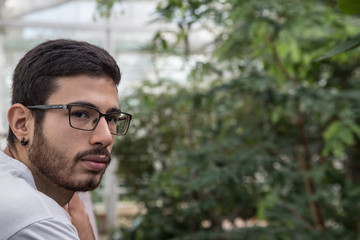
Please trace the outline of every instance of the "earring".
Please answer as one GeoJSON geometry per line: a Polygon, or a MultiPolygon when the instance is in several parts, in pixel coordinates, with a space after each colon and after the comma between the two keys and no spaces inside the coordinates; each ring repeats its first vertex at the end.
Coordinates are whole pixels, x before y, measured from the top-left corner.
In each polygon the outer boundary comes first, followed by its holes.
{"type": "Polygon", "coordinates": [[[22,146],[26,146],[28,142],[29,141],[25,141],[25,137],[22,137],[21,140],[21,144],[22,146]]]}

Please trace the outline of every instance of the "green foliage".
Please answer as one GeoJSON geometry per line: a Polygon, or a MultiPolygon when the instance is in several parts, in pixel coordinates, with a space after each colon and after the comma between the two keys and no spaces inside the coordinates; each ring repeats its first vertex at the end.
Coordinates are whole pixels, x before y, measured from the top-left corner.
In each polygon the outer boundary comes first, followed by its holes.
{"type": "MultiPolygon", "coordinates": [[[[358,35],[349,38],[337,45],[324,55],[319,58],[318,61],[319,61],[332,57],[336,55],[358,47],[360,44],[360,34],[356,34],[358,35]]],[[[338,6],[341,11],[346,14],[355,14],[360,13],[360,2],[356,0],[338,0],[338,6]]]]}
{"type": "Polygon", "coordinates": [[[344,13],[349,14],[356,14],[360,12],[360,2],[356,0],[338,0],[338,5],[339,9],[341,9],[344,13]]]}
{"type": "Polygon", "coordinates": [[[323,56],[322,56],[316,61],[321,61],[321,60],[329,58],[339,54],[353,49],[359,46],[360,44],[360,34],[357,35],[344,41],[337,45],[327,53],[323,56]]]}
{"type": "MultiPolygon", "coordinates": [[[[138,240],[155,239],[183,240],[187,239],[208,240],[250,239],[263,240],[322,239],[342,239],[355,240],[360,238],[359,172],[360,168],[360,133],[359,122],[360,96],[359,55],[356,49],[321,61],[315,61],[341,38],[353,33],[359,23],[357,19],[346,17],[335,11],[336,1],[291,1],[287,0],[241,1],[235,0],[209,1],[192,0],[182,1],[169,0],[161,2],[158,9],[159,19],[178,22],[180,36],[186,27],[187,34],[191,34],[193,24],[200,23],[217,30],[207,61],[197,63],[189,76],[188,82],[185,86],[163,79],[154,83],[146,82],[129,97],[121,99],[121,107],[133,113],[134,118],[128,135],[118,141],[114,148],[114,153],[120,160],[119,174],[125,181],[129,189],[129,197],[143,206],[147,210],[138,217],[130,230],[123,229],[125,237],[138,240]],[[247,225],[239,225],[240,221],[246,221],[247,225]]],[[[180,43],[189,44],[188,38],[179,38],[172,42],[167,41],[160,31],[154,39],[162,50],[172,52],[180,43]]]]}
{"type": "Polygon", "coordinates": [[[111,14],[111,11],[115,2],[120,1],[121,0],[96,0],[96,9],[98,13],[99,13],[101,17],[109,18],[111,14]]]}

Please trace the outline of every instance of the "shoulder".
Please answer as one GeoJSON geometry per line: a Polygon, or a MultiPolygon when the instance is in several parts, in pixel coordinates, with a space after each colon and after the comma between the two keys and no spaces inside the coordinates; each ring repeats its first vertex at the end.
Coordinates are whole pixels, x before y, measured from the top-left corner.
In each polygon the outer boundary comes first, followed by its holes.
{"type": "Polygon", "coordinates": [[[18,231],[7,239],[12,240],[26,240],[30,239],[43,240],[53,239],[54,240],[58,239],[59,240],[79,240],[77,232],[74,227],[52,219],[46,219],[48,220],[43,220],[33,223],[25,228],[18,231]]]}
{"type": "Polygon", "coordinates": [[[53,223],[57,222],[57,225],[68,228],[73,228],[70,218],[64,209],[60,206],[52,199],[37,190],[33,181],[32,175],[25,165],[22,164],[13,159],[4,159],[0,155],[0,189],[2,192],[0,200],[0,239],[7,239],[15,233],[30,226],[39,226],[40,222],[42,227],[48,226],[45,222],[53,223]]]}

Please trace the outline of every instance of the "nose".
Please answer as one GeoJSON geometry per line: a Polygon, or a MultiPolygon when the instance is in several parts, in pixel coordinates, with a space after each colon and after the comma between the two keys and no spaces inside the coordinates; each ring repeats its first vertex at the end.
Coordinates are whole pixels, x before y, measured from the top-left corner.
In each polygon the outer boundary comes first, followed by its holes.
{"type": "Polygon", "coordinates": [[[108,124],[105,118],[103,117],[101,117],[96,127],[92,132],[91,143],[93,145],[100,145],[104,147],[105,148],[109,146],[113,143],[114,137],[115,136],[111,134],[108,124]]]}

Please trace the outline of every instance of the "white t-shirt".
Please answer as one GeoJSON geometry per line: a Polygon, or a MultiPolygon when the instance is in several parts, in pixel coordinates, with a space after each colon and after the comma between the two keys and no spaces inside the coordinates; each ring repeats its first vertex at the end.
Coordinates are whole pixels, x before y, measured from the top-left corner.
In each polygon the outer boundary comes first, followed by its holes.
{"type": "Polygon", "coordinates": [[[0,190],[2,193],[0,197],[0,240],[10,239],[13,240],[58,240],[79,240],[77,232],[75,228],[72,224],[69,216],[65,210],[55,201],[51,198],[37,190],[33,177],[29,169],[22,163],[8,156],[4,152],[0,151],[0,190]]]}

